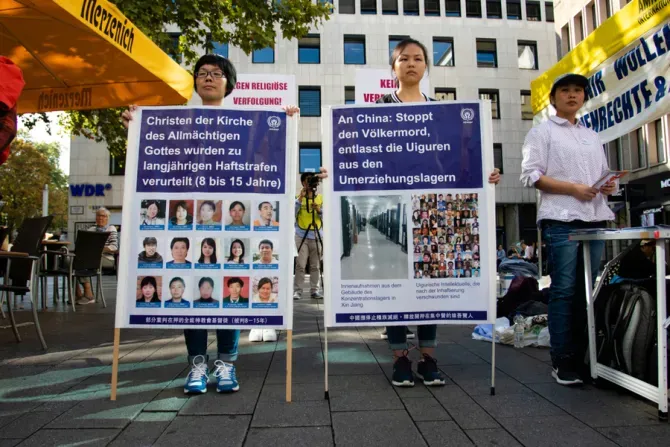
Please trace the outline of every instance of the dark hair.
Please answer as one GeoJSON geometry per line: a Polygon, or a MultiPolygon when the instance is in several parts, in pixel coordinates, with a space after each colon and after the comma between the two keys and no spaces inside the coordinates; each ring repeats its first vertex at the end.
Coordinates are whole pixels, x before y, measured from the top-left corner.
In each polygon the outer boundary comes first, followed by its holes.
{"type": "Polygon", "coordinates": [[[196,74],[203,65],[214,65],[220,68],[223,72],[226,79],[226,89],[224,97],[230,95],[236,86],[237,76],[236,70],[234,66],[230,61],[230,60],[222,56],[215,54],[206,54],[199,58],[195,65],[193,74],[194,86],[194,90],[196,87],[196,74]]]}
{"type": "Polygon", "coordinates": [[[159,298],[157,292],[157,284],[156,279],[152,276],[147,276],[142,279],[142,280],[140,284],[140,289],[147,285],[152,285],[154,288],[154,292],[151,301],[158,300],[159,300],[159,298]]]}
{"type": "Polygon", "coordinates": [[[394,49],[394,50],[390,59],[390,63],[392,71],[397,60],[402,52],[407,46],[411,45],[415,45],[419,46],[423,53],[426,65],[426,71],[430,70],[429,69],[429,60],[428,51],[426,47],[420,42],[414,39],[410,38],[406,38],[399,42],[394,49]]]}
{"type": "Polygon", "coordinates": [[[260,246],[264,244],[270,245],[271,249],[273,249],[273,245],[272,241],[268,240],[269,239],[264,239],[259,242],[259,248],[260,250],[260,246]]]}
{"type": "Polygon", "coordinates": [[[185,286],[185,284],[184,280],[180,277],[175,277],[170,281],[169,286],[170,287],[171,287],[173,283],[178,281],[182,283],[183,286],[185,286]]]}
{"type": "Polygon", "coordinates": [[[236,239],[231,242],[228,260],[229,262],[234,260],[234,256],[232,252],[232,250],[233,246],[236,242],[240,244],[242,250],[242,254],[240,256],[240,264],[244,264],[243,258],[245,254],[245,247],[243,242],[239,239],[236,239]]]}
{"type": "Polygon", "coordinates": [[[307,179],[316,174],[313,173],[305,172],[306,173],[302,173],[300,178],[301,184],[305,182],[307,179]]]}
{"type": "Polygon", "coordinates": [[[212,288],[214,288],[214,282],[212,278],[208,277],[203,277],[199,280],[198,287],[199,289],[205,282],[209,283],[212,288]]]}
{"type": "Polygon", "coordinates": [[[190,243],[188,238],[184,237],[175,237],[177,238],[173,238],[170,245],[170,249],[172,250],[176,242],[185,242],[188,251],[189,248],[190,250],[190,243]]]}
{"type": "Polygon", "coordinates": [[[261,202],[258,206],[258,210],[260,211],[262,207],[262,205],[267,203],[268,204],[274,208],[274,207],[271,202],[268,201],[265,201],[261,202]]]}
{"type": "Polygon", "coordinates": [[[246,209],[243,203],[239,201],[235,201],[231,203],[229,207],[229,211],[233,209],[236,205],[240,205],[241,208],[245,211],[246,211],[246,209]]]}
{"type": "Polygon", "coordinates": [[[205,257],[202,252],[202,247],[206,244],[213,248],[214,250],[210,258],[212,264],[216,264],[217,263],[216,252],[216,243],[214,239],[212,238],[204,238],[201,244],[201,254],[198,263],[204,263],[205,259],[205,257]]]}
{"type": "Polygon", "coordinates": [[[145,237],[143,241],[143,246],[152,245],[157,245],[157,239],[154,237],[145,237]]]}
{"type": "Polygon", "coordinates": [[[272,281],[270,278],[266,277],[262,278],[261,278],[257,286],[257,287],[260,292],[261,287],[265,285],[266,284],[270,284],[272,287],[272,281]]]}
{"type": "Polygon", "coordinates": [[[209,200],[205,200],[207,201],[203,201],[200,205],[199,210],[201,210],[204,205],[209,205],[212,209],[212,210],[216,211],[216,205],[213,201],[209,200]]]}
{"type": "Polygon", "coordinates": [[[229,279],[228,278],[227,285],[229,287],[233,284],[237,283],[242,287],[244,287],[244,282],[241,278],[237,277],[233,277],[229,279]]]}
{"type": "Polygon", "coordinates": [[[188,206],[186,202],[187,201],[180,200],[182,201],[177,202],[174,208],[174,212],[176,212],[177,209],[181,207],[182,208],[188,212],[188,206]]]}
{"type": "Polygon", "coordinates": [[[164,218],[164,212],[160,202],[164,202],[163,201],[153,200],[144,200],[146,201],[142,201],[141,206],[143,209],[147,209],[152,205],[156,205],[156,206],[158,210],[156,217],[159,218],[164,218]]]}

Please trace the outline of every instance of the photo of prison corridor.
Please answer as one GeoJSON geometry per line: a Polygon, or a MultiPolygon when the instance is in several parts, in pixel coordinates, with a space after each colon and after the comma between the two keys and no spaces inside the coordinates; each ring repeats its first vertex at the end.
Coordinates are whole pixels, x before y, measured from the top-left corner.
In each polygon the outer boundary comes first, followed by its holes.
{"type": "Polygon", "coordinates": [[[341,280],[408,279],[406,204],[402,203],[402,196],[345,196],[341,198],[342,229],[341,252],[341,280]]]}

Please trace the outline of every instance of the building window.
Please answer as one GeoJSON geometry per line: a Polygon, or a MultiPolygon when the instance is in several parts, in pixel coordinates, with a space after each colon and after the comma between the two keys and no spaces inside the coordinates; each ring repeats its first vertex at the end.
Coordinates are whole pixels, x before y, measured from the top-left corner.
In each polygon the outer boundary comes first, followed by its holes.
{"type": "Polygon", "coordinates": [[[491,104],[492,118],[495,119],[500,119],[499,102],[499,91],[497,90],[479,89],[479,96],[480,100],[490,100],[491,104]]]}
{"type": "Polygon", "coordinates": [[[630,134],[626,134],[618,138],[616,141],[617,152],[619,153],[621,158],[620,169],[628,170],[632,170],[631,160],[630,153],[630,134]]]}
{"type": "Polygon", "coordinates": [[[299,172],[301,173],[310,172],[315,173],[319,171],[322,164],[321,159],[321,143],[317,142],[311,143],[301,142],[299,145],[299,172]]]}
{"type": "Polygon", "coordinates": [[[360,0],[360,13],[363,15],[376,15],[377,13],[377,7],[376,0],[360,0]]]}
{"type": "Polygon", "coordinates": [[[533,113],[531,101],[531,92],[522,89],[520,99],[521,97],[521,116],[522,120],[533,120],[533,113]]]}
{"type": "Polygon", "coordinates": [[[408,36],[389,36],[389,60],[390,62],[392,57],[394,49],[397,45],[397,44],[406,39],[410,37],[408,36]]]}
{"type": "Polygon", "coordinates": [[[398,0],[382,0],[382,14],[385,15],[397,15],[398,13],[398,0]]]}
{"type": "Polygon", "coordinates": [[[120,176],[125,175],[125,159],[118,159],[110,154],[109,161],[109,176],[120,176]]]}
{"type": "MultiPolygon", "coordinates": [[[[339,0],[339,13],[342,14],[355,14],[355,0],[339,0]]],[[[334,0],[330,2],[334,4],[334,0]]]]}
{"type": "Polygon", "coordinates": [[[435,99],[439,100],[440,101],[452,100],[456,100],[456,89],[454,88],[435,88],[435,99]]]}
{"type": "Polygon", "coordinates": [[[351,36],[344,35],[344,64],[357,64],[364,65],[366,62],[366,53],[365,36],[351,36]]]}
{"type": "Polygon", "coordinates": [[[488,39],[476,39],[477,63],[477,67],[497,67],[497,56],[496,41],[488,39]]]}
{"type": "Polygon", "coordinates": [[[183,59],[183,54],[179,50],[179,40],[182,33],[168,33],[169,41],[166,45],[166,47],[162,48],[173,60],[179,64],[181,64],[183,59]]]}
{"type": "Polygon", "coordinates": [[[355,104],[355,87],[351,86],[346,86],[345,89],[345,98],[344,103],[347,104],[355,104]]]}
{"type": "Polygon", "coordinates": [[[301,64],[320,64],[320,35],[308,35],[298,40],[298,62],[301,64]]]}
{"type": "Polygon", "coordinates": [[[521,69],[538,70],[537,46],[537,42],[522,41],[518,41],[518,67],[521,69]]]}
{"type": "Polygon", "coordinates": [[[408,15],[417,16],[419,15],[419,0],[403,0],[403,5],[404,15],[408,15]]]}
{"type": "Polygon", "coordinates": [[[211,51],[213,54],[217,54],[226,58],[229,58],[229,47],[228,43],[217,42],[211,41],[211,35],[208,35],[207,38],[208,45],[207,46],[211,45],[212,49],[211,51]]]}
{"type": "Polygon", "coordinates": [[[647,168],[646,145],[643,129],[639,128],[628,135],[629,139],[631,163],[631,168],[634,170],[647,168]]]}
{"type": "Polygon", "coordinates": [[[520,1],[522,0],[507,0],[507,19],[512,20],[521,20],[522,18],[521,4],[520,1]]]}
{"type": "Polygon", "coordinates": [[[617,140],[608,143],[605,145],[608,164],[609,168],[613,170],[621,170],[622,163],[621,162],[622,159],[620,149],[619,141],[617,140]]]}
{"type": "Polygon", "coordinates": [[[466,17],[473,18],[482,18],[481,0],[466,0],[466,17]]]}
{"type": "Polygon", "coordinates": [[[667,161],[666,156],[667,134],[664,132],[663,121],[664,120],[660,119],[654,123],[655,133],[656,150],[658,163],[664,163],[667,161]]]}
{"type": "Polygon", "coordinates": [[[453,38],[449,37],[433,37],[433,60],[434,66],[455,66],[453,42],[453,38]]]}
{"type": "Polygon", "coordinates": [[[493,145],[494,161],[494,168],[500,169],[499,170],[501,175],[502,174],[504,173],[503,166],[503,159],[502,144],[500,143],[494,143],[493,145]]]}
{"type": "Polygon", "coordinates": [[[486,4],[487,10],[487,18],[500,19],[502,18],[502,13],[501,0],[487,0],[486,4]]]}
{"type": "Polygon", "coordinates": [[[252,54],[252,62],[260,64],[273,64],[275,61],[274,46],[256,50],[254,50],[252,54]]]}
{"type": "Polygon", "coordinates": [[[598,26],[598,20],[597,16],[595,0],[591,3],[590,9],[592,30],[591,28],[590,32],[591,32],[595,30],[598,26]]]}
{"type": "Polygon", "coordinates": [[[331,12],[329,13],[333,13],[333,6],[335,2],[335,0],[318,0],[318,3],[326,5],[325,4],[331,3],[330,4],[331,6],[329,11],[331,12]]]}
{"type": "Polygon", "coordinates": [[[541,21],[541,6],[539,1],[526,0],[526,15],[528,21],[541,21]]]}
{"type": "MultiPolygon", "coordinates": [[[[545,20],[548,22],[554,22],[554,13],[553,2],[545,2],[545,20]]],[[[605,1],[609,2],[609,0],[605,1]]]]}
{"type": "Polygon", "coordinates": [[[448,17],[461,17],[461,5],[460,0],[445,0],[445,15],[448,17]]]}
{"type": "Polygon", "coordinates": [[[425,16],[440,16],[440,9],[439,0],[424,0],[424,12],[425,16]]]}
{"type": "Polygon", "coordinates": [[[299,87],[299,99],[300,115],[303,117],[321,117],[321,89],[319,86],[311,87],[302,86],[304,87],[299,87]]]}

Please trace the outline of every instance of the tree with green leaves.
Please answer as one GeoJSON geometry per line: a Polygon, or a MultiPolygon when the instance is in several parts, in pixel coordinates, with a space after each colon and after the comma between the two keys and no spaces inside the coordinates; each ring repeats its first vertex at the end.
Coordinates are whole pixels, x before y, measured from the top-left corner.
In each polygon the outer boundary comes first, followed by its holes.
{"type": "MultiPolygon", "coordinates": [[[[302,38],[312,29],[328,19],[332,11],[332,4],[324,1],[298,0],[113,0],[117,7],[145,34],[171,55],[183,54],[185,64],[191,68],[200,55],[193,49],[204,48],[207,52],[212,51],[214,42],[222,42],[240,48],[247,54],[254,50],[274,46],[279,30],[283,39],[302,38]],[[176,25],[181,31],[178,46],[174,46],[166,29],[167,25],[176,25]]],[[[74,135],[81,135],[100,143],[105,141],[111,154],[118,159],[125,159],[127,133],[120,120],[123,109],[101,109],[85,111],[69,111],[62,116],[61,124],[74,135]]],[[[47,114],[36,114],[23,118],[25,126],[30,128],[38,121],[48,121],[47,114]]]]}
{"type": "Polygon", "coordinates": [[[20,137],[12,142],[10,155],[6,162],[0,166],[0,195],[5,203],[2,213],[6,219],[10,229],[18,227],[26,217],[40,216],[42,212],[42,197],[44,185],[49,185],[49,214],[56,216],[54,226],[66,226],[68,200],[67,177],[58,167],[58,161],[60,154],[60,146],[56,143],[31,142],[20,137]]]}

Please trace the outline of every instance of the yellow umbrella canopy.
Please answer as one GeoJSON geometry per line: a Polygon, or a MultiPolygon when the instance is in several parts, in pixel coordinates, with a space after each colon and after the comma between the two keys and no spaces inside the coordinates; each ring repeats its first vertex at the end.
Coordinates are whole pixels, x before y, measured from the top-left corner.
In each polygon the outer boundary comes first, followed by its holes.
{"type": "Polygon", "coordinates": [[[0,54],[9,58],[22,69],[26,85],[18,103],[18,114],[62,110],[79,110],[118,107],[130,104],[147,105],[173,105],[186,103],[193,93],[193,77],[149,39],[112,4],[104,0],[0,0],[0,54]]]}

